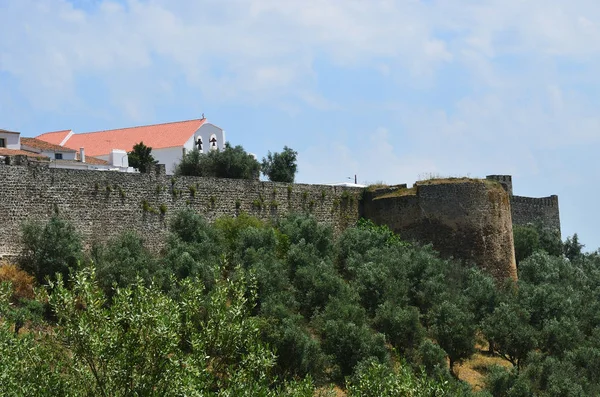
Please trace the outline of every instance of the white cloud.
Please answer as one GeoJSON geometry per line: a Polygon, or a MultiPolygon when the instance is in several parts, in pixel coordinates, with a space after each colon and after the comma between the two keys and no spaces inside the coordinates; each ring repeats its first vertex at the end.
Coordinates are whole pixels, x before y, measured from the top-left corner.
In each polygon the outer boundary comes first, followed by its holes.
{"type": "Polygon", "coordinates": [[[387,128],[380,127],[366,130],[361,138],[362,145],[358,147],[342,141],[338,138],[320,140],[319,145],[310,146],[306,151],[300,153],[298,159],[299,181],[311,183],[334,183],[345,182],[357,175],[359,183],[369,184],[382,182],[389,184],[406,183],[410,184],[416,180],[419,174],[440,172],[435,163],[430,157],[421,157],[414,155],[402,155],[395,150],[390,132],[387,128]]]}

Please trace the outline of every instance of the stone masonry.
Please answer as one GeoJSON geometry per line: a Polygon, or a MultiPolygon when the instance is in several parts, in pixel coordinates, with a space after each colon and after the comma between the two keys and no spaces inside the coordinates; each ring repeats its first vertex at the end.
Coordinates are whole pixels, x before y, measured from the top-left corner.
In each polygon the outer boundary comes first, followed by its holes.
{"type": "Polygon", "coordinates": [[[337,233],[358,220],[358,202],[362,189],[316,185],[275,183],[244,180],[166,176],[159,166],[159,173],[141,174],[79,170],[56,169],[43,165],[25,165],[0,165],[0,211],[2,218],[0,225],[0,257],[18,255],[21,250],[21,226],[24,221],[46,221],[56,212],[74,224],[88,246],[95,241],[105,241],[126,230],[136,230],[142,235],[149,248],[157,250],[164,244],[169,222],[177,211],[188,208],[202,214],[209,222],[226,215],[233,216],[243,211],[262,219],[271,219],[291,213],[311,212],[320,222],[330,224],[337,233]]]}

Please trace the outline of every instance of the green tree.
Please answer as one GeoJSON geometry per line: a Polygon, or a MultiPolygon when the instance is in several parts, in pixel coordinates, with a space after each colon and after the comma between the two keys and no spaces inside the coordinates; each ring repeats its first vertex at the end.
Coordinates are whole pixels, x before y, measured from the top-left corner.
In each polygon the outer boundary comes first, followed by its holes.
{"type": "Polygon", "coordinates": [[[576,232],[572,237],[568,237],[563,246],[564,255],[570,260],[573,261],[580,258],[583,254],[582,253],[582,249],[586,246],[579,242],[579,238],[576,232]]]}
{"type": "Polygon", "coordinates": [[[463,307],[452,302],[444,301],[432,310],[430,322],[433,335],[438,344],[445,350],[448,355],[450,367],[450,371],[454,374],[454,364],[470,357],[475,351],[475,331],[474,316],[463,307]]]}
{"type": "Polygon", "coordinates": [[[513,234],[516,260],[518,264],[538,250],[540,246],[540,239],[539,234],[536,228],[532,226],[521,226],[515,225],[513,228],[513,234]]]}
{"type": "Polygon", "coordinates": [[[411,306],[405,307],[401,307],[389,301],[381,305],[378,309],[374,320],[375,328],[380,332],[386,335],[386,339],[397,349],[403,353],[415,349],[423,339],[425,332],[419,320],[419,312],[417,308],[411,306]]]}
{"type": "Polygon", "coordinates": [[[151,166],[158,163],[151,154],[153,148],[144,145],[143,141],[134,145],[132,152],[128,152],[128,158],[129,166],[138,169],[141,173],[145,173],[149,171],[151,166]]]}
{"type": "Polygon", "coordinates": [[[293,183],[297,172],[297,152],[286,146],[281,153],[276,152],[274,153],[268,152],[267,157],[262,158],[262,172],[271,182],[278,182],[293,183]]]}
{"type": "Polygon", "coordinates": [[[22,268],[34,275],[39,283],[43,284],[47,277],[53,279],[56,273],[60,273],[64,278],[68,277],[70,271],[75,268],[81,257],[82,251],[81,237],[76,231],[72,224],[54,214],[45,225],[38,222],[25,223],[22,228],[23,250],[20,260],[22,268]]]}
{"type": "Polygon", "coordinates": [[[122,288],[133,284],[139,280],[143,280],[145,285],[149,285],[158,270],[156,260],[144,246],[142,238],[135,231],[127,231],[110,240],[107,244],[94,247],[92,257],[96,265],[98,276],[98,280],[100,285],[108,296],[112,296],[114,292],[113,288],[118,287],[122,288]]]}
{"type": "Polygon", "coordinates": [[[524,361],[529,353],[535,349],[537,345],[537,335],[536,331],[529,323],[529,314],[522,308],[516,304],[501,303],[490,316],[485,319],[483,326],[483,331],[488,340],[492,343],[496,351],[503,357],[515,366],[519,370],[522,366],[524,361]]]}
{"type": "Polygon", "coordinates": [[[253,155],[246,152],[241,145],[233,147],[227,142],[223,150],[212,150],[205,154],[200,153],[198,150],[193,150],[187,153],[177,167],[175,173],[182,176],[196,176],[239,179],[258,179],[260,169],[260,165],[253,155]]]}

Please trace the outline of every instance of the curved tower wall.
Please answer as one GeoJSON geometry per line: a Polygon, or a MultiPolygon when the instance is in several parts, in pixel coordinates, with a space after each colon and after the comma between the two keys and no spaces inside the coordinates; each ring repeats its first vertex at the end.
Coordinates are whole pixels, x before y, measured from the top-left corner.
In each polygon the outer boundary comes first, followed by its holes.
{"type": "Polygon", "coordinates": [[[499,280],[509,277],[515,280],[517,276],[512,227],[511,208],[508,194],[499,183],[479,180],[449,180],[416,185],[412,194],[403,194],[400,190],[397,195],[390,194],[365,200],[363,204],[363,215],[378,224],[385,224],[405,239],[432,244],[443,256],[464,259],[475,263],[499,280]]]}

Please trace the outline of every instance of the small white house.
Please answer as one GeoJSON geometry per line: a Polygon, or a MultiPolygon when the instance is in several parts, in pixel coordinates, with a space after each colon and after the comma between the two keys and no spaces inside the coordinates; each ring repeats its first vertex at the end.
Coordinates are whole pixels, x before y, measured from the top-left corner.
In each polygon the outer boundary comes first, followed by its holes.
{"type": "Polygon", "coordinates": [[[20,150],[20,133],[6,130],[0,128],[0,148],[7,149],[16,150],[20,150]]]}
{"type": "Polygon", "coordinates": [[[40,154],[52,160],[76,160],[76,151],[72,149],[53,144],[34,138],[21,138],[20,141],[21,145],[20,146],[21,150],[40,154]]]}
{"type": "Polygon", "coordinates": [[[173,174],[178,164],[186,152],[197,149],[204,153],[211,150],[224,149],[225,145],[225,131],[213,124],[207,122],[205,118],[192,120],[101,131],[74,134],[71,130],[60,131],[41,134],[37,139],[75,150],[85,149],[86,154],[105,160],[114,165],[124,166],[127,158],[126,153],[133,150],[134,145],[142,142],[147,146],[152,148],[152,155],[161,164],[165,164],[166,174],[173,174]],[[122,151],[125,155],[114,153],[114,149],[122,151]],[[121,159],[122,164],[118,164],[117,157],[121,159]]]}

